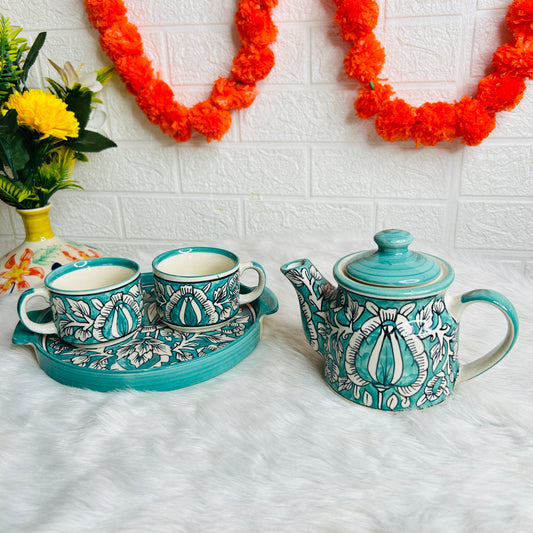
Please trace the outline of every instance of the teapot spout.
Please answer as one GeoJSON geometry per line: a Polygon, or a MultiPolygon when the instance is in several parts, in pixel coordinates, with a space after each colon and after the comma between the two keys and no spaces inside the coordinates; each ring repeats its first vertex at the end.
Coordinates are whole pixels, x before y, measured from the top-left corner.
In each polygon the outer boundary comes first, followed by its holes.
{"type": "Polygon", "coordinates": [[[297,292],[305,335],[310,345],[320,354],[324,355],[325,326],[330,326],[328,311],[336,296],[336,289],[318,270],[308,259],[300,259],[283,265],[280,270],[292,284],[297,292]]]}

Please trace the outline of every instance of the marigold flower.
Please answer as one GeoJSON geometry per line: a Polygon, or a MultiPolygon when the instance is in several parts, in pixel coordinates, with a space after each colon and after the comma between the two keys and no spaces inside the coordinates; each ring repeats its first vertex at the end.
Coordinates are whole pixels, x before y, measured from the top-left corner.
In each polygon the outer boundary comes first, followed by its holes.
{"type": "Polygon", "coordinates": [[[157,123],[161,116],[165,114],[167,107],[173,103],[173,91],[163,80],[153,79],[148,83],[137,93],[136,98],[137,103],[146,115],[149,121],[157,124],[157,123]]]}
{"type": "Polygon", "coordinates": [[[373,82],[372,86],[369,85],[362,88],[359,92],[358,97],[355,101],[354,108],[358,117],[362,119],[368,119],[375,115],[379,110],[385,101],[389,100],[394,93],[393,88],[388,84],[381,84],[378,82],[373,82]]]}
{"type": "Polygon", "coordinates": [[[102,47],[109,57],[114,62],[123,56],[130,56],[143,53],[143,49],[142,38],[136,26],[128,21],[125,16],[119,18],[113,25],[101,33],[100,43],[102,47]]]}
{"type": "Polygon", "coordinates": [[[115,61],[115,69],[119,76],[125,84],[128,91],[134,94],[141,90],[153,79],[155,74],[150,60],[143,55],[136,55],[121,57],[115,61]]]}
{"type": "Polygon", "coordinates": [[[383,67],[385,60],[385,51],[382,45],[376,38],[372,32],[356,42],[353,47],[349,50],[344,59],[344,68],[347,75],[360,81],[360,83],[365,84],[377,78],[383,67]]]}
{"type": "Polygon", "coordinates": [[[122,1],[123,0],[85,0],[85,5],[89,20],[93,23],[94,27],[99,30],[107,29],[116,22],[118,19],[126,14],[126,9],[122,1]]]}
{"type": "Polygon", "coordinates": [[[164,115],[162,115],[158,123],[161,130],[178,142],[185,142],[190,139],[192,132],[192,127],[189,118],[189,110],[184,106],[176,102],[172,102],[166,109],[164,115]]]}
{"type": "Polygon", "coordinates": [[[497,112],[504,110],[508,111],[514,108],[521,100],[526,87],[524,79],[520,77],[510,76],[500,76],[493,73],[480,80],[478,84],[478,91],[476,98],[480,103],[490,111],[497,112]]]}
{"type": "Polygon", "coordinates": [[[463,142],[468,145],[475,146],[481,143],[490,133],[494,128],[496,124],[496,120],[495,113],[488,111],[480,102],[473,98],[466,96],[455,104],[457,116],[457,136],[463,137],[463,142]]]}
{"type": "Polygon", "coordinates": [[[347,41],[354,42],[373,31],[378,21],[379,13],[379,6],[375,0],[345,0],[342,2],[338,2],[338,6],[334,20],[339,26],[342,38],[347,41]]]}
{"type": "Polygon", "coordinates": [[[417,108],[415,121],[411,128],[411,136],[416,143],[417,147],[421,144],[426,145],[433,146],[444,140],[453,141],[456,133],[456,112],[453,104],[442,102],[426,103],[417,108]]]}
{"type": "Polygon", "coordinates": [[[498,48],[494,54],[493,59],[493,65],[497,73],[501,75],[510,75],[526,77],[533,79],[533,46],[524,45],[523,43],[517,43],[513,44],[506,44],[498,48]]]}
{"type": "Polygon", "coordinates": [[[192,127],[197,131],[206,137],[208,142],[215,138],[219,142],[224,134],[229,130],[232,121],[230,112],[226,110],[222,110],[215,106],[211,100],[206,100],[197,104],[190,110],[189,117],[192,127]]]}
{"type": "Polygon", "coordinates": [[[509,7],[506,17],[506,25],[510,32],[517,38],[531,39],[533,36],[533,3],[529,0],[515,0],[509,7]]]}
{"type": "Polygon", "coordinates": [[[258,46],[266,46],[276,40],[277,34],[277,28],[272,19],[269,11],[264,9],[255,0],[240,0],[235,16],[235,24],[241,41],[245,44],[252,43],[258,46]]]}
{"type": "Polygon", "coordinates": [[[412,106],[401,99],[396,98],[388,101],[383,104],[378,113],[376,118],[375,127],[378,134],[387,141],[394,142],[400,140],[408,140],[410,136],[412,126],[416,119],[416,107],[412,106]]]}
{"type": "Polygon", "coordinates": [[[256,85],[243,83],[235,80],[229,80],[224,78],[220,78],[215,82],[212,93],[210,98],[216,106],[222,109],[239,109],[249,107],[255,99],[258,93],[256,85]]]}
{"type": "Polygon", "coordinates": [[[233,62],[231,73],[235,79],[241,82],[251,84],[266,78],[275,64],[275,59],[274,54],[269,47],[259,47],[252,45],[242,46],[239,51],[233,62]]]}
{"type": "Polygon", "coordinates": [[[69,137],[74,138],[78,137],[79,133],[79,124],[73,112],[67,109],[67,104],[54,94],[40,90],[33,89],[20,93],[12,93],[4,106],[8,109],[15,109],[17,112],[17,120],[19,125],[28,127],[42,134],[41,139],[52,137],[59,139],[65,140],[69,137]]]}

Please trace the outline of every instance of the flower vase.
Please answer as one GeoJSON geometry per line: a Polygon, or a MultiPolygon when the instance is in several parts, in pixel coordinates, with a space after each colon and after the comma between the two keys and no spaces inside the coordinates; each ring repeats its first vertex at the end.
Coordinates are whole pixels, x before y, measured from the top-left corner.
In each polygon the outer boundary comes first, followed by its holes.
{"type": "Polygon", "coordinates": [[[14,249],[3,256],[0,260],[0,296],[11,293],[21,292],[27,289],[43,285],[44,278],[49,272],[66,263],[83,259],[99,257],[103,254],[92,248],[56,236],[52,230],[49,214],[52,205],[47,206],[33,209],[17,209],[17,213],[21,216],[26,234],[24,242],[14,249]]]}

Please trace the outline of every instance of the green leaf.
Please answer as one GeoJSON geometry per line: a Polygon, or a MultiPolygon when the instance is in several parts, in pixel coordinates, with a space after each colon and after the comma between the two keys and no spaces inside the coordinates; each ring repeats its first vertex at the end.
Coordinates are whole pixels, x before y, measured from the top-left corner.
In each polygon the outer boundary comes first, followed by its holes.
{"type": "Polygon", "coordinates": [[[0,174],[0,199],[9,205],[16,207],[23,207],[23,202],[29,200],[34,200],[38,198],[31,189],[26,188],[19,182],[14,182],[5,177],[0,174]]]}
{"type": "Polygon", "coordinates": [[[109,148],[118,146],[111,140],[96,132],[85,130],[80,133],[78,138],[70,140],[65,145],[77,152],[99,152],[109,148]]]}
{"type": "Polygon", "coordinates": [[[21,58],[28,48],[25,39],[17,37],[22,28],[13,29],[8,19],[0,15],[0,106],[6,101],[13,90],[20,82],[22,71],[20,64],[21,58]]]}
{"type": "Polygon", "coordinates": [[[109,65],[99,69],[96,71],[97,77],[97,81],[101,83],[103,87],[104,86],[105,86],[112,76],[114,71],[114,67],[113,65],[109,65]]]}
{"type": "Polygon", "coordinates": [[[62,99],[64,98],[65,91],[63,87],[57,82],[54,80],[49,78],[45,78],[48,83],[50,84],[50,88],[51,92],[55,94],[57,96],[62,99]]]}
{"type": "Polygon", "coordinates": [[[89,161],[88,157],[84,154],[80,152],[75,152],[74,156],[77,161],[83,162],[87,162],[89,161]]]}
{"type": "Polygon", "coordinates": [[[26,81],[29,73],[29,71],[35,62],[44,43],[46,39],[46,32],[39,33],[29,51],[24,62],[22,80],[24,82],[26,81]]]}
{"type": "Polygon", "coordinates": [[[13,175],[16,176],[20,170],[24,168],[30,159],[24,138],[17,122],[17,111],[12,109],[7,112],[5,116],[0,119],[0,159],[4,167],[9,167],[13,175]]]}
{"type": "Polygon", "coordinates": [[[17,111],[14,109],[10,109],[4,116],[0,118],[0,135],[6,135],[11,134],[17,131],[18,127],[17,116],[17,111]]]}
{"type": "Polygon", "coordinates": [[[67,89],[67,93],[64,100],[67,105],[67,109],[75,114],[80,126],[80,130],[84,130],[87,125],[91,111],[91,92],[80,90],[81,86],[77,85],[71,89],[67,89]]]}

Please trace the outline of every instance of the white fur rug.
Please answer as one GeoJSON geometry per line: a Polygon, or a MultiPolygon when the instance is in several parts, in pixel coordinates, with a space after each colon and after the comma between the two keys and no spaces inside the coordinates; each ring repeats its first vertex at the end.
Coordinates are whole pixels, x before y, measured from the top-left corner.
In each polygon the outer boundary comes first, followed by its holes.
{"type": "MultiPolygon", "coordinates": [[[[0,298],[0,532],[278,532],[498,532],[525,533],[533,531],[533,284],[512,268],[492,267],[481,260],[449,254],[416,241],[412,248],[432,252],[449,260],[457,271],[452,293],[485,286],[501,291],[513,301],[521,317],[521,336],[508,358],[482,376],[458,386],[448,401],[431,409],[394,414],[371,410],[348,402],[332,393],[322,377],[321,360],[304,341],[296,295],[279,270],[281,264],[307,255],[330,279],[334,260],[356,250],[375,247],[371,237],[326,234],[315,236],[276,235],[241,241],[217,242],[235,250],[242,258],[261,262],[267,271],[269,287],[278,295],[280,311],[264,319],[262,341],[248,358],[223,375],[190,388],[162,393],[127,391],[102,393],[63,386],[40,371],[31,348],[10,344],[16,321],[16,297],[0,298]]],[[[503,320],[489,308],[479,306],[464,314],[459,348],[463,358],[489,349],[502,336],[503,320]],[[485,324],[474,323],[480,315],[486,318],[485,324]]],[[[129,255],[140,261],[147,272],[157,250],[129,255]]]]}

